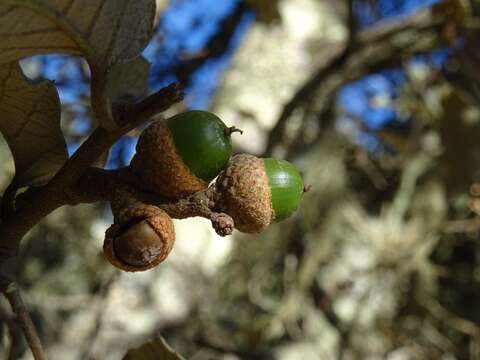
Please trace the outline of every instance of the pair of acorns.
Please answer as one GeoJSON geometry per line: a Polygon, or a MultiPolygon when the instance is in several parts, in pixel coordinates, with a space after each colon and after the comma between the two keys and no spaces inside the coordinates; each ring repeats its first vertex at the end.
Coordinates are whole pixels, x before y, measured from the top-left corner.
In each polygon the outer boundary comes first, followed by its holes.
{"type": "MultiPolygon", "coordinates": [[[[304,185],[299,171],[287,161],[242,154],[231,157],[232,149],[231,134],[239,130],[227,127],[220,118],[209,112],[196,110],[179,114],[168,119],[153,122],[141,135],[137,144],[136,153],[130,165],[130,169],[140,180],[145,190],[170,199],[182,199],[206,189],[216,177],[216,182],[210,186],[214,191],[214,210],[228,214],[233,219],[235,228],[245,233],[260,233],[273,222],[287,218],[296,210],[304,192],[304,185]]],[[[141,271],[155,266],[166,258],[173,245],[175,235],[172,221],[166,212],[157,207],[147,206],[140,222],[129,226],[120,236],[115,224],[108,230],[104,247],[106,256],[112,264],[128,271],[141,271]],[[152,237],[157,239],[158,245],[139,246],[143,242],[149,242],[152,237]]],[[[129,214],[124,222],[128,222],[129,214]]]]}

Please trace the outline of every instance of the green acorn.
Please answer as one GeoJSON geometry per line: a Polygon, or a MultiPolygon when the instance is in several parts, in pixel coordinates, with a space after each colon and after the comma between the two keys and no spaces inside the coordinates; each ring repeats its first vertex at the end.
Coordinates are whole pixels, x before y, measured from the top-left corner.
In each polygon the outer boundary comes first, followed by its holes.
{"type": "Polygon", "coordinates": [[[238,230],[248,233],[259,233],[274,221],[280,221],[290,216],[298,207],[304,191],[304,185],[299,171],[290,163],[284,160],[279,160],[268,158],[263,159],[250,155],[242,154],[234,156],[226,170],[221,173],[216,183],[218,194],[217,200],[220,210],[225,212],[232,217],[238,230]]]}
{"type": "Polygon", "coordinates": [[[206,188],[211,180],[216,177],[221,170],[225,168],[231,155],[232,147],[230,135],[234,132],[239,130],[227,127],[220,118],[210,112],[197,110],[183,113],[174,116],[165,121],[161,120],[153,122],[140,136],[136,149],[136,153],[131,163],[131,168],[141,179],[147,189],[163,196],[173,198],[180,198],[206,188]]]}

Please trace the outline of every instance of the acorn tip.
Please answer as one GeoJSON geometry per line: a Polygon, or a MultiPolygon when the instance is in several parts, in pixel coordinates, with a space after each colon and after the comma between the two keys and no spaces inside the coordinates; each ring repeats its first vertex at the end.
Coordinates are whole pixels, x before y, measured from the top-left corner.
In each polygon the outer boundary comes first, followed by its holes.
{"type": "Polygon", "coordinates": [[[239,129],[234,126],[226,128],[225,129],[225,134],[226,136],[230,136],[232,133],[239,132],[241,134],[243,134],[243,130],[239,129]]]}

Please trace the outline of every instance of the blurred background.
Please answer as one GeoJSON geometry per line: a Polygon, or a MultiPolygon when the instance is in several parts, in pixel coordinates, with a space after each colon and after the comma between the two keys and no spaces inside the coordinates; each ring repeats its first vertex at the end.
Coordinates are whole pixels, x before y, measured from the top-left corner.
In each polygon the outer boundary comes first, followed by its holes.
{"type": "MultiPolygon", "coordinates": [[[[175,221],[177,240],[172,254],[157,269],[136,275],[117,272],[104,260],[101,251],[105,229],[113,222],[107,203],[60,208],[34,229],[23,242],[19,274],[24,296],[51,359],[121,359],[127,350],[161,334],[185,359],[282,359],[480,359],[480,166],[480,3],[475,0],[224,0],[158,0],[156,34],[143,54],[151,63],[150,92],[177,80],[185,87],[185,102],[169,110],[168,116],[187,109],[210,109],[227,123],[245,130],[243,135],[234,137],[236,151],[288,159],[297,165],[312,188],[293,217],[254,237],[238,234],[220,239],[203,218],[175,221]]],[[[62,102],[62,127],[72,153],[93,129],[89,112],[89,71],[82,59],[50,54],[23,60],[22,67],[29,77],[55,79],[62,102]]],[[[107,167],[114,168],[129,164],[139,132],[134,130],[113,147],[107,167]]],[[[6,187],[15,169],[6,144],[0,143],[1,183],[6,187]]],[[[6,325],[0,327],[0,358],[4,357],[11,342],[6,325]]],[[[27,346],[19,341],[12,358],[31,359],[27,346]]],[[[0,302],[0,315],[6,313],[6,303],[0,302]]]]}

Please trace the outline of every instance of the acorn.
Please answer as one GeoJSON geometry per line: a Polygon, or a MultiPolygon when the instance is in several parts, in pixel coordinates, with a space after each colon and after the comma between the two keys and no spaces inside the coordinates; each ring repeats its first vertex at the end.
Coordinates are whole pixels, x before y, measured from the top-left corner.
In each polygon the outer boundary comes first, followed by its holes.
{"type": "Polygon", "coordinates": [[[228,128],[219,117],[209,112],[196,110],[182,113],[165,120],[159,120],[152,123],[140,136],[136,149],[136,154],[132,160],[130,167],[141,179],[146,189],[166,197],[175,198],[183,197],[204,189],[227,165],[232,151],[231,134],[240,130],[233,128],[228,128]]]}
{"type": "Polygon", "coordinates": [[[298,207],[304,191],[302,178],[297,168],[287,161],[268,158],[259,158],[246,154],[241,154],[233,157],[228,166],[219,176],[216,182],[218,208],[232,217],[238,230],[248,233],[260,233],[273,222],[282,220],[290,216],[298,207]]]}
{"type": "Polygon", "coordinates": [[[121,270],[131,272],[148,270],[156,266],[164,260],[170,252],[173,246],[175,238],[174,225],[169,215],[161,209],[154,206],[146,205],[141,205],[128,208],[123,211],[120,216],[120,220],[111,226],[106,232],[103,250],[105,256],[110,263],[121,270]]]}

